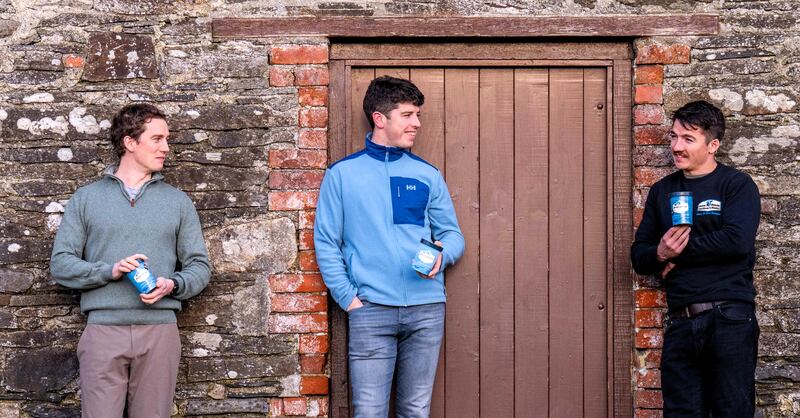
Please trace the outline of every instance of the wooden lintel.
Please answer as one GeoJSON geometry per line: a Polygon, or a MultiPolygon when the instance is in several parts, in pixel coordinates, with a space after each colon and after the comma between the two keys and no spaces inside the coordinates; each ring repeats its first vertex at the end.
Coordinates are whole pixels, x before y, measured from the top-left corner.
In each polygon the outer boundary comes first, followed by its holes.
{"type": "Polygon", "coordinates": [[[322,36],[336,38],[404,37],[409,38],[434,37],[522,37],[588,37],[592,36],[611,37],[713,35],[719,33],[719,19],[717,15],[694,14],[690,15],[628,15],[582,16],[519,17],[300,17],[252,18],[213,18],[212,34],[217,38],[235,38],[289,36],[322,36]]]}

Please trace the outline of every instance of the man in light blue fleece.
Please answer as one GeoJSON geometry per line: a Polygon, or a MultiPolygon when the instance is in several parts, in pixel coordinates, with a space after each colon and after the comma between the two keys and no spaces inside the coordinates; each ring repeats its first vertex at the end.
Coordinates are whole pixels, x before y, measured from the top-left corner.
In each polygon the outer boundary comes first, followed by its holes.
{"type": "Polygon", "coordinates": [[[367,136],[364,149],[343,159],[329,167],[322,184],[315,221],[315,251],[323,278],[337,304],[349,313],[349,361],[354,417],[387,417],[393,371],[397,368],[396,407],[397,417],[428,417],[432,391],[444,327],[445,301],[444,268],[456,262],[464,251],[464,242],[446,184],[437,169],[409,151],[421,126],[418,114],[425,98],[415,85],[406,80],[385,76],[372,81],[365,95],[364,111],[373,129],[367,136]],[[428,275],[418,273],[411,267],[421,239],[434,241],[444,248],[428,275]]]}
{"type": "Polygon", "coordinates": [[[211,270],[198,216],[193,203],[183,192],[165,183],[160,173],[169,150],[168,142],[169,132],[164,114],[154,106],[147,104],[133,104],[122,108],[114,118],[111,129],[111,142],[120,159],[119,166],[110,166],[100,180],[78,189],[70,200],[55,239],[50,266],[51,273],[58,283],[69,288],[81,290],[81,311],[88,316],[88,323],[78,345],[80,370],[82,417],[122,418],[127,398],[128,416],[132,418],[167,417],[171,415],[181,349],[175,313],[181,309],[181,301],[200,293],[209,282],[211,270]],[[124,275],[140,266],[139,260],[146,261],[157,280],[156,289],[142,295],[124,275]]]}

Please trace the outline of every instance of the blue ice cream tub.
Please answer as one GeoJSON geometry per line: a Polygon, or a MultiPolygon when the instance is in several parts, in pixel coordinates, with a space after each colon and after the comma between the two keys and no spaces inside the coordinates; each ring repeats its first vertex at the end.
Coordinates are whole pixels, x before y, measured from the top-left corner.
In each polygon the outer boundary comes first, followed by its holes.
{"type": "Polygon", "coordinates": [[[692,225],[693,221],[693,202],[692,193],[687,191],[675,192],[669,194],[671,210],[672,226],[684,225],[692,225]]]}
{"type": "Polygon", "coordinates": [[[139,266],[138,268],[127,273],[126,274],[127,277],[134,285],[141,294],[145,294],[150,292],[156,288],[157,277],[151,273],[147,264],[143,259],[137,259],[139,266]]]}
{"type": "Polygon", "coordinates": [[[420,244],[415,255],[412,265],[413,269],[422,274],[427,276],[433,268],[439,255],[444,248],[423,238],[420,240],[420,244]]]}

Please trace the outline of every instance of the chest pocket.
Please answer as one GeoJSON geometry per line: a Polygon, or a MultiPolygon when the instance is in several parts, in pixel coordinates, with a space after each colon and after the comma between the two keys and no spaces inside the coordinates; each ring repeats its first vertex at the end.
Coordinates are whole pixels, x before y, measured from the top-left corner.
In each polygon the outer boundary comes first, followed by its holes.
{"type": "Polygon", "coordinates": [[[430,190],[428,186],[424,183],[412,178],[400,177],[391,177],[390,181],[392,197],[393,219],[394,224],[411,224],[420,226],[424,226],[425,222],[425,211],[428,202],[430,190]]]}

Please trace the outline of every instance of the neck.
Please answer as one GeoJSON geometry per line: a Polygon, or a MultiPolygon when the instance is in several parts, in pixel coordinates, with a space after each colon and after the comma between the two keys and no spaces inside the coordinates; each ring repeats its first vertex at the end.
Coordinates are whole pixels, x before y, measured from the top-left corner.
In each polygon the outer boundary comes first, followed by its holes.
{"type": "Polygon", "coordinates": [[[698,177],[706,175],[714,171],[717,167],[717,163],[714,158],[708,163],[704,165],[693,170],[683,170],[685,175],[688,177],[698,177]]]}
{"type": "Polygon", "coordinates": [[[384,146],[389,147],[388,139],[385,134],[382,130],[373,130],[371,138],[372,142],[376,144],[384,146]]]}
{"type": "Polygon", "coordinates": [[[152,172],[151,172],[123,157],[121,158],[119,166],[117,170],[114,174],[117,177],[128,187],[137,188],[152,177],[152,172]]]}

